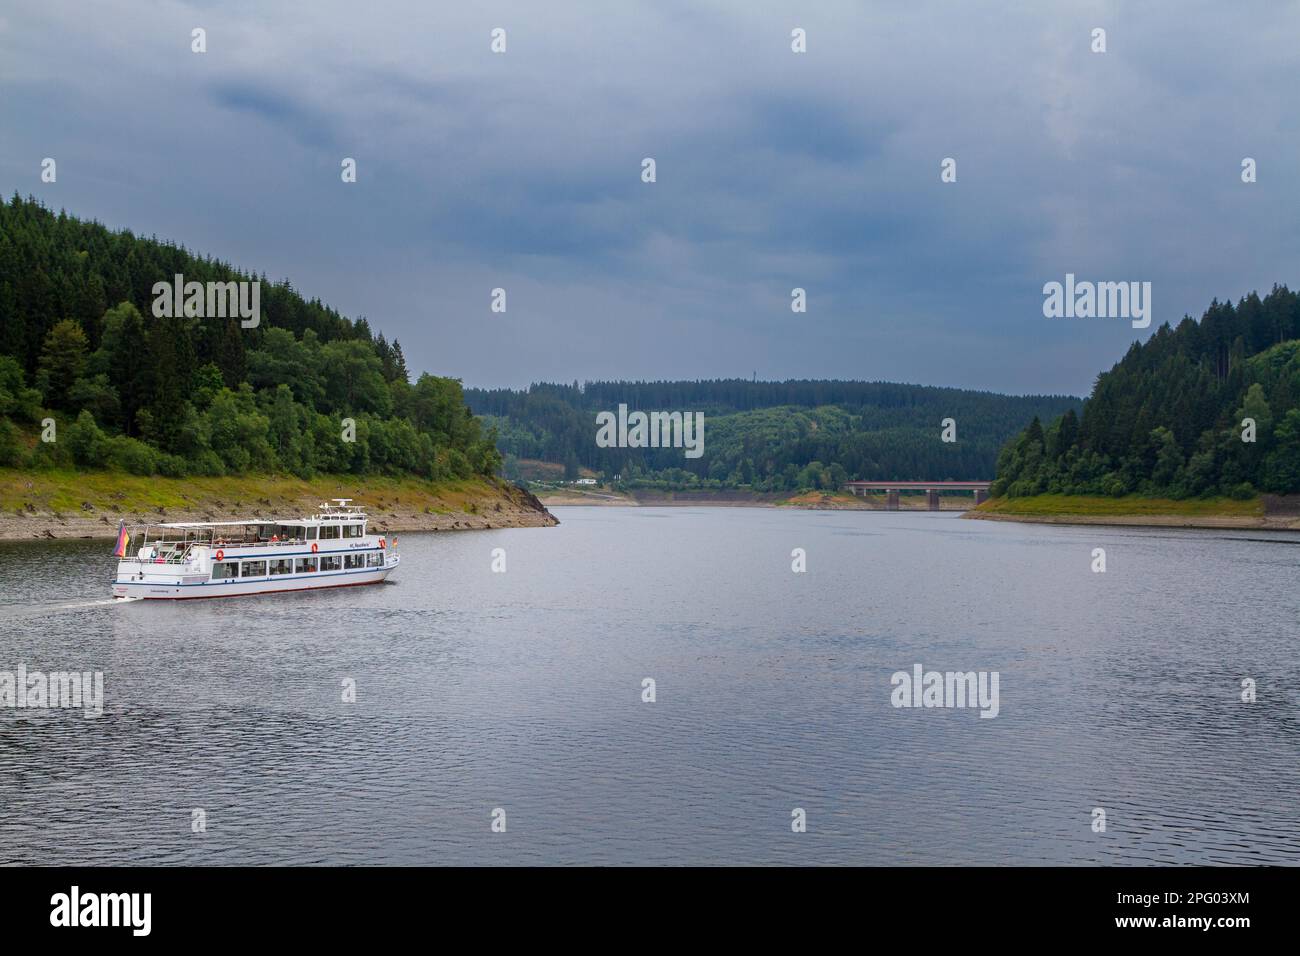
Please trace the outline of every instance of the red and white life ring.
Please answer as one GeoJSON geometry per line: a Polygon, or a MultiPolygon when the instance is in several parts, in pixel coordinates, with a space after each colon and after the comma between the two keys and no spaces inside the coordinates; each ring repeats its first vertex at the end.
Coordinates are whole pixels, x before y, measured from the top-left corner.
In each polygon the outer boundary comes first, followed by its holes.
{"type": "Polygon", "coordinates": [[[379,540],[378,545],[380,549],[384,549],[386,547],[386,543],[385,539],[381,537],[379,540]]]}
{"type": "Polygon", "coordinates": [[[312,553],[318,553],[318,543],[312,543],[311,548],[312,553]]]}
{"type": "Polygon", "coordinates": [[[220,562],[224,560],[224,552],[222,549],[218,549],[215,554],[215,559],[220,562]]]}

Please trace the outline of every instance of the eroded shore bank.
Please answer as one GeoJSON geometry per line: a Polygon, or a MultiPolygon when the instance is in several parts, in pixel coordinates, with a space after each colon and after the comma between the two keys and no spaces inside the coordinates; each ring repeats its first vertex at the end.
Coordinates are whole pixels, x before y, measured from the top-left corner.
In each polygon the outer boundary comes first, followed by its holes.
{"type": "Polygon", "coordinates": [[[411,478],[363,478],[336,476],[307,480],[269,476],[264,477],[171,479],[100,473],[40,473],[0,470],[0,540],[67,538],[112,538],[123,519],[129,524],[294,517],[315,512],[323,502],[336,497],[352,498],[370,514],[372,528],[384,533],[552,526],[560,523],[532,493],[503,481],[480,479],[433,483],[411,478]]]}

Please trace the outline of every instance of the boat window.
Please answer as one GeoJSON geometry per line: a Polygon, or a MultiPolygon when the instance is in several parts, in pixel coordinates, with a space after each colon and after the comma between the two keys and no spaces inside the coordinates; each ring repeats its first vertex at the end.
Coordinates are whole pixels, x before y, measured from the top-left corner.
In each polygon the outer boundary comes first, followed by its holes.
{"type": "Polygon", "coordinates": [[[301,558],[297,559],[297,564],[296,569],[297,573],[309,573],[316,572],[317,568],[317,559],[313,557],[311,558],[301,558]]]}
{"type": "Polygon", "coordinates": [[[365,554],[349,554],[344,556],[345,562],[345,567],[349,569],[361,568],[365,566],[365,554]]]}
{"type": "Polygon", "coordinates": [[[324,525],[319,527],[319,537],[322,539],[338,539],[340,536],[340,529],[338,525],[324,525]]]}
{"type": "Polygon", "coordinates": [[[292,573],[293,564],[292,559],[276,559],[270,561],[270,575],[280,575],[292,573]]]}
{"type": "Polygon", "coordinates": [[[363,525],[358,522],[353,524],[346,524],[342,526],[342,538],[359,538],[363,536],[363,525]]]}
{"type": "Polygon", "coordinates": [[[336,571],[342,569],[342,556],[324,556],[320,558],[320,569],[322,572],[327,571],[336,571]]]}
{"type": "Polygon", "coordinates": [[[378,552],[372,552],[367,555],[368,563],[368,567],[382,567],[384,562],[384,557],[382,553],[378,552]]]}
{"type": "Polygon", "coordinates": [[[238,562],[232,561],[224,562],[214,563],[212,567],[211,580],[219,580],[235,578],[238,572],[238,562]]]}
{"type": "Polygon", "coordinates": [[[267,575],[267,561],[246,561],[241,563],[241,577],[258,577],[267,575]]]}

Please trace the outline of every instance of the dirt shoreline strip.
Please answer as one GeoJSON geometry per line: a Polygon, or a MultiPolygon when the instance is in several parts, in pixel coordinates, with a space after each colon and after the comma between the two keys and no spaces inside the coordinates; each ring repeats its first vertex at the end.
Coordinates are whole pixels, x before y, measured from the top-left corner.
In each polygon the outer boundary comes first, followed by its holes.
{"type": "MultiPolygon", "coordinates": [[[[580,507],[732,507],[789,508],[809,510],[887,511],[884,497],[857,498],[852,496],[811,493],[792,497],[781,493],[703,493],[697,492],[620,494],[605,492],[575,491],[545,493],[540,499],[546,506],[580,507]]],[[[901,499],[901,511],[928,511],[928,505],[925,496],[906,496],[901,499]]],[[[940,501],[942,511],[962,511],[971,509],[973,503],[967,499],[943,497],[940,501]]]]}
{"type": "MultiPolygon", "coordinates": [[[[175,512],[160,518],[156,516],[108,513],[70,516],[43,514],[0,516],[0,540],[61,539],[115,539],[121,519],[129,525],[166,522],[243,520],[250,517],[247,513],[226,514],[175,512]]],[[[560,522],[548,513],[503,508],[501,512],[482,514],[460,513],[434,514],[391,512],[370,515],[370,527],[381,534],[423,531],[481,530],[489,529],[555,526],[560,522]]]]}
{"type": "Polygon", "coordinates": [[[962,517],[970,519],[1044,524],[1179,528],[1266,530],[1279,531],[1300,531],[1300,516],[1292,515],[1202,515],[1198,516],[1182,515],[1035,515],[1000,512],[996,513],[970,511],[962,517]]]}
{"type": "MultiPolygon", "coordinates": [[[[314,491],[298,500],[218,505],[211,501],[193,507],[151,511],[84,504],[77,511],[58,511],[36,506],[0,513],[0,540],[67,539],[114,539],[121,520],[131,525],[186,522],[207,522],[252,519],[290,518],[317,512],[322,496],[314,491]]],[[[462,507],[445,507],[447,499],[431,497],[414,497],[409,490],[404,492],[405,501],[355,502],[367,508],[371,528],[382,534],[422,531],[474,530],[554,526],[560,523],[533,494],[515,486],[483,484],[457,496],[462,507]]]]}
{"type": "MultiPolygon", "coordinates": [[[[962,511],[964,518],[984,520],[1065,525],[1168,528],[1265,530],[1272,531],[1300,531],[1300,501],[1265,495],[1265,513],[1261,515],[1219,515],[1135,514],[1099,515],[1069,514],[1023,514],[974,510],[967,499],[943,497],[941,502],[943,512],[962,511]]],[[[885,510],[883,497],[854,498],[824,493],[806,493],[792,498],[778,494],[708,493],[639,493],[635,495],[568,490],[546,494],[542,500],[547,506],[704,507],[783,507],[813,510],[885,510]]],[[[902,512],[928,511],[925,498],[919,495],[901,498],[902,512]]]]}

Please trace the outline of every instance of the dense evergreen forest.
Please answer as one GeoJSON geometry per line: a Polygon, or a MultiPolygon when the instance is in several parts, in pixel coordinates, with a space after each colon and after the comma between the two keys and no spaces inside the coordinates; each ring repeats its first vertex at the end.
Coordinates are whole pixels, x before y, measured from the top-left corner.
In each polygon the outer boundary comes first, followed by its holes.
{"type": "Polygon", "coordinates": [[[1247,499],[1259,492],[1300,493],[1300,296],[1277,286],[1263,299],[1253,292],[1234,305],[1214,301],[1199,322],[1187,317],[1173,330],[1166,323],[1144,343],[1134,343],[1121,361],[1099,377],[1079,416],[1071,409],[1044,428],[1039,417],[1001,451],[993,494],[1019,497],[1044,493],[1165,496],[1179,498],[1225,495],[1247,499]]]}
{"type": "Polygon", "coordinates": [[[318,473],[414,473],[434,480],[494,474],[501,463],[493,441],[465,406],[459,381],[424,374],[411,383],[399,343],[373,333],[365,319],[350,321],[317,300],[306,300],[286,281],[272,283],[261,277],[261,324],[251,329],[227,318],[153,317],[154,284],[177,275],[202,283],[260,279],[176,245],[83,221],[17,196],[0,206],[0,466],[109,468],[170,476],[287,472],[306,478],[318,473]],[[53,418],[54,434],[40,423],[53,418]]]}
{"type": "Polygon", "coordinates": [[[1013,397],[984,392],[875,382],[718,380],[714,381],[592,382],[581,385],[536,384],[524,391],[466,389],[469,406],[496,429],[508,476],[515,476],[521,458],[563,463],[570,479],[583,467],[634,485],[685,488],[748,488],[761,491],[790,491],[810,488],[835,489],[848,479],[992,479],[998,448],[1034,416],[1052,417],[1079,406],[1079,399],[1061,396],[1013,397]],[[616,411],[621,403],[633,410],[704,412],[704,456],[690,460],[675,448],[600,448],[595,443],[597,412],[616,411]],[[956,442],[941,441],[941,422],[947,417],[956,420],[956,442]]]}

